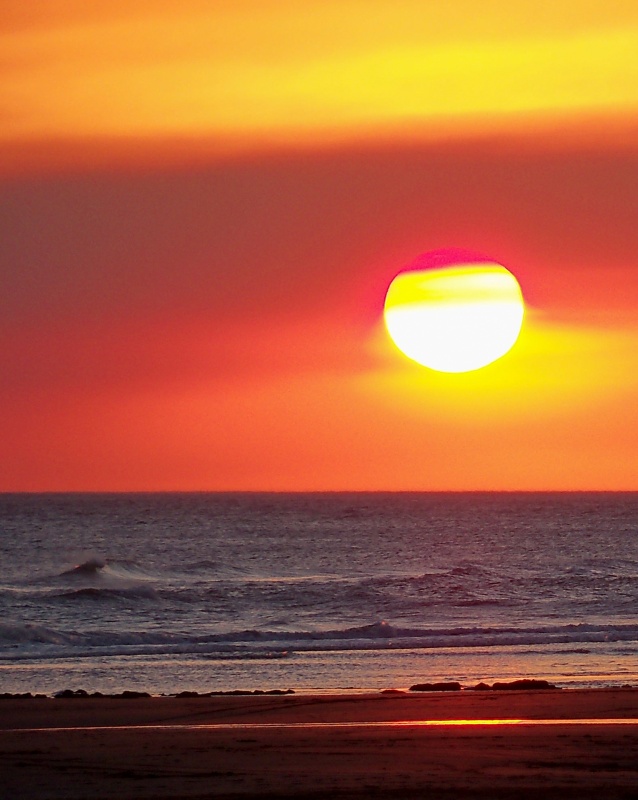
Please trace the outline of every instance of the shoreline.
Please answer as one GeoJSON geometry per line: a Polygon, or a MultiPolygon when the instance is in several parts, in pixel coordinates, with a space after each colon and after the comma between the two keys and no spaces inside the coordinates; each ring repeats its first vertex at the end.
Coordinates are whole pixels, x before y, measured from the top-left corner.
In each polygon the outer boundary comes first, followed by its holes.
{"type": "Polygon", "coordinates": [[[453,691],[415,691],[393,690],[350,692],[296,692],[292,690],[211,692],[207,693],[184,692],[171,695],[151,695],[140,691],[109,695],[79,693],[54,696],[34,695],[30,697],[12,696],[0,698],[0,730],[50,726],[48,722],[72,720],[72,725],[99,727],[102,719],[108,727],[121,718],[121,725],[162,723],[164,712],[171,712],[171,719],[197,717],[200,723],[235,722],[237,716],[259,723],[320,722],[381,722],[388,721],[521,719],[525,720],[638,718],[638,685],[621,688],[561,689],[551,688],[514,688],[479,691],[468,689],[453,691]]]}
{"type": "Polygon", "coordinates": [[[232,696],[282,696],[295,694],[324,696],[339,695],[398,695],[419,693],[462,692],[477,692],[545,690],[577,692],[588,691],[624,691],[638,689],[638,682],[634,682],[573,685],[562,685],[543,679],[525,677],[507,681],[499,680],[490,684],[482,680],[473,685],[468,685],[456,680],[446,680],[430,682],[420,682],[409,686],[388,688],[353,686],[334,688],[311,687],[254,689],[218,689],[202,691],[194,690],[184,690],[168,692],[149,691],[142,689],[128,689],[112,692],[103,692],[99,690],[73,689],[67,688],[53,692],[31,691],[8,691],[0,692],[0,701],[14,699],[78,699],[89,698],[136,699],[146,697],[169,697],[180,698],[232,696]]]}
{"type": "Polygon", "coordinates": [[[380,798],[440,797],[445,798],[600,798],[626,800],[638,794],[638,687],[597,689],[456,691],[321,694],[105,697],[13,698],[0,700],[0,755],[7,795],[18,800],[99,800],[213,798],[380,798]]]}
{"type": "Polygon", "coordinates": [[[418,683],[406,688],[374,688],[370,687],[318,688],[225,689],[204,691],[184,690],[173,692],[151,692],[143,690],[126,690],[115,692],[90,691],[83,689],[65,689],[50,693],[25,691],[21,692],[0,692],[0,702],[8,700],[52,699],[121,699],[130,700],[155,697],[175,698],[179,699],[233,696],[248,697],[297,695],[325,697],[345,695],[359,697],[366,695],[393,695],[397,696],[430,693],[458,693],[516,691],[559,691],[566,692],[630,691],[638,690],[638,683],[631,683],[588,686],[563,686],[552,683],[545,679],[524,678],[508,681],[495,681],[492,685],[482,681],[475,685],[464,685],[457,681],[445,681],[418,683]]]}

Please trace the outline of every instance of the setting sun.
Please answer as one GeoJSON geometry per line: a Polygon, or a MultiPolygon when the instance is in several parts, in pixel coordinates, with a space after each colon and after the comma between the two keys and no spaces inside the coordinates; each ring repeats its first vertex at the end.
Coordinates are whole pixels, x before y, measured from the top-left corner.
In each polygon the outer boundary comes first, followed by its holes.
{"type": "Polygon", "coordinates": [[[521,329],[524,313],[524,303],[518,280],[505,268],[493,262],[467,263],[454,260],[442,267],[439,254],[425,255],[418,259],[417,266],[426,268],[409,269],[396,276],[389,288],[385,299],[384,316],[387,329],[396,346],[407,356],[418,363],[437,371],[455,373],[471,371],[486,366],[506,354],[516,342],[521,329]]]}

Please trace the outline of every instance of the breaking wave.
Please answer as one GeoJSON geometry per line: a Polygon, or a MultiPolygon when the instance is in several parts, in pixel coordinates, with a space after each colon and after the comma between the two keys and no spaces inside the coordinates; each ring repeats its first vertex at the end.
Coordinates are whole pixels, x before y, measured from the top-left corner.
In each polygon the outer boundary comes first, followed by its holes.
{"type": "Polygon", "coordinates": [[[95,575],[104,569],[106,562],[97,558],[91,558],[61,573],[59,577],[74,576],[80,576],[82,577],[95,575]]]}
{"type": "Polygon", "coordinates": [[[165,632],[119,631],[62,631],[38,625],[2,622],[0,626],[0,660],[15,660],[45,657],[76,657],[101,655],[186,654],[224,655],[230,653],[250,657],[261,651],[338,651],[399,649],[422,650],[444,648],[484,648],[544,646],[612,642],[638,643],[638,624],[612,626],[608,625],[577,624],[536,627],[462,627],[449,629],[396,627],[383,622],[340,629],[283,631],[253,629],[193,636],[165,632]],[[17,645],[23,645],[19,652],[13,650],[17,645]],[[27,644],[34,645],[27,650],[23,646],[27,644]]]}
{"type": "Polygon", "coordinates": [[[153,599],[157,598],[157,593],[153,587],[147,586],[134,586],[118,588],[86,587],[50,594],[47,598],[55,600],[81,600],[86,599],[98,602],[111,600],[120,598],[124,599],[129,598],[140,598],[153,599]]]}
{"type": "Polygon", "coordinates": [[[146,565],[141,565],[133,560],[121,559],[104,559],[97,557],[91,557],[61,572],[57,577],[63,581],[75,580],[83,582],[87,581],[114,582],[118,581],[139,582],[145,582],[159,579],[162,575],[146,565]]]}

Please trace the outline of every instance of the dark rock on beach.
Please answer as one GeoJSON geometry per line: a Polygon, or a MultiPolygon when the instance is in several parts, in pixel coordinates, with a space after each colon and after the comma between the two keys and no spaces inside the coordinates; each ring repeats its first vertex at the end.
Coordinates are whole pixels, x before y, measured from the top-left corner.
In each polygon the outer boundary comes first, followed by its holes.
{"type": "Polygon", "coordinates": [[[561,688],[545,680],[531,679],[521,679],[510,682],[495,682],[492,687],[493,690],[557,690],[561,688]]]}
{"type": "Polygon", "coordinates": [[[472,691],[477,692],[485,692],[510,690],[517,691],[527,691],[537,689],[560,689],[560,686],[556,686],[552,683],[534,678],[521,678],[520,680],[512,681],[498,681],[491,686],[487,683],[477,683],[476,686],[472,686],[472,691]]]}
{"type": "Polygon", "coordinates": [[[459,682],[447,681],[449,682],[425,683],[416,684],[410,687],[410,691],[426,692],[431,691],[461,691],[461,685],[459,682]]]}
{"type": "Polygon", "coordinates": [[[473,687],[471,687],[473,691],[480,691],[523,690],[559,690],[559,687],[545,680],[533,679],[520,679],[509,682],[495,682],[491,687],[489,684],[482,682],[473,687]]]}
{"type": "Polygon", "coordinates": [[[82,689],[75,690],[65,689],[54,694],[53,697],[57,699],[84,698],[100,698],[102,697],[116,699],[134,699],[152,696],[149,693],[136,691],[126,690],[117,694],[109,694],[105,695],[100,692],[96,692],[89,694],[86,690],[82,689]]]}
{"type": "MultiPolygon", "coordinates": [[[[97,691],[90,693],[83,689],[64,689],[53,694],[53,698],[60,699],[100,698],[113,699],[131,699],[148,698],[152,696],[149,692],[125,690],[120,693],[107,694],[97,691]]],[[[255,690],[240,690],[200,692],[187,690],[171,695],[161,695],[179,698],[188,698],[207,697],[225,695],[250,696],[258,696],[262,695],[275,696],[291,695],[295,693],[293,689],[289,689],[255,690]]],[[[14,699],[47,698],[45,694],[19,693],[6,693],[0,693],[0,699],[14,699]]]]}
{"type": "Polygon", "coordinates": [[[206,696],[222,696],[226,695],[235,696],[247,696],[270,695],[289,695],[295,693],[293,689],[285,689],[262,690],[258,689],[256,690],[244,690],[214,691],[208,692],[206,696]]]}

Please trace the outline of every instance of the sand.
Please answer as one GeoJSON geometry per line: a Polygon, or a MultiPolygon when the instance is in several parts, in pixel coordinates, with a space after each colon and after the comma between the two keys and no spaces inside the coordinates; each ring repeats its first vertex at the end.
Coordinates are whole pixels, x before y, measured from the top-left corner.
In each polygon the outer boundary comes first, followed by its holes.
{"type": "Polygon", "coordinates": [[[0,798],[58,800],[65,798],[223,798],[228,797],[405,798],[638,798],[638,688],[596,690],[455,692],[392,695],[370,694],[262,696],[122,699],[102,698],[0,700],[0,798]],[[512,720],[500,724],[421,725],[423,720],[512,720]],[[555,720],[553,724],[534,724],[532,720],[555,720]]]}

